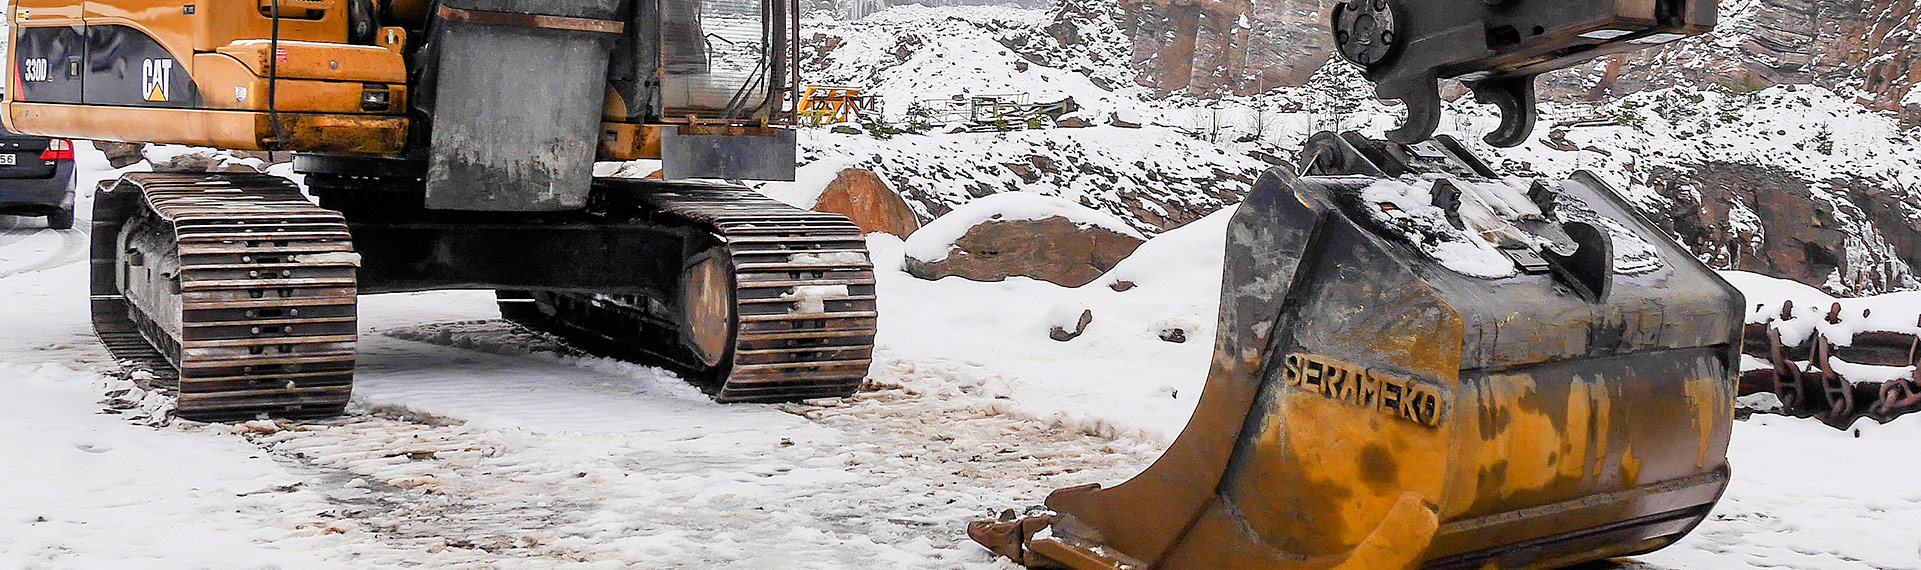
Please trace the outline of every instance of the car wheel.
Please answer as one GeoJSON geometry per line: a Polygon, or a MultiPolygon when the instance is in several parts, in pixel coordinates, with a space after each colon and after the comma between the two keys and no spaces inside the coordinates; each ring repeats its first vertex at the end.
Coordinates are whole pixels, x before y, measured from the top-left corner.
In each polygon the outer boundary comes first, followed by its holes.
{"type": "Polygon", "coordinates": [[[47,215],[47,228],[62,230],[72,228],[74,221],[74,211],[70,209],[66,209],[47,215]]]}

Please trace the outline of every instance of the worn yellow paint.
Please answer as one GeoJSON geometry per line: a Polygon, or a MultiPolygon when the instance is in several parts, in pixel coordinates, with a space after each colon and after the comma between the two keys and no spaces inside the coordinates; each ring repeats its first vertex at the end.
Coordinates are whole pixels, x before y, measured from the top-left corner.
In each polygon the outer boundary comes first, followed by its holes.
{"type": "Polygon", "coordinates": [[[1732,421],[1732,396],[1730,384],[1711,375],[1704,374],[1689,380],[1684,386],[1684,394],[1693,413],[1694,430],[1697,435],[1697,447],[1696,468],[1704,468],[1715,446],[1713,426],[1724,425],[1732,421]]]}
{"type": "Polygon", "coordinates": [[[1473,504],[1496,503],[1511,496],[1518,490],[1542,488],[1563,475],[1558,465],[1563,462],[1581,463],[1586,456],[1562,455],[1574,451],[1561,426],[1543,407],[1534,379],[1530,375],[1493,375],[1480,384],[1476,394],[1476,416],[1481,423],[1478,442],[1459,447],[1464,460],[1460,464],[1478,492],[1473,504]]]}
{"type": "Polygon", "coordinates": [[[1397,500],[1378,526],[1359,544],[1345,560],[1335,566],[1330,570],[1372,570],[1396,568],[1408,568],[1419,562],[1420,556],[1439,528],[1439,519],[1434,509],[1416,493],[1406,493],[1397,500]]]}
{"type": "Polygon", "coordinates": [[[1332,560],[1355,557],[1412,556],[1404,549],[1389,553],[1390,549],[1427,543],[1438,524],[1438,516],[1423,505],[1438,503],[1446,474],[1439,467],[1446,459],[1446,432],[1290,387],[1284,391],[1263,426],[1245,470],[1235,480],[1235,495],[1243,498],[1239,506],[1248,526],[1267,543],[1293,555],[1332,560]]]}

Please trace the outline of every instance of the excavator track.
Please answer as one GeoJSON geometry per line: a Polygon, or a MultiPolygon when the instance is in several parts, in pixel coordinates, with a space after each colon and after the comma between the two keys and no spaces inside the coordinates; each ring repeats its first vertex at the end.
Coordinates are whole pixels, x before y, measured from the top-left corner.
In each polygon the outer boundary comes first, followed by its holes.
{"type": "MultiPolygon", "coordinates": [[[[655,215],[698,226],[714,236],[715,245],[688,258],[677,299],[651,299],[642,296],[500,291],[502,315],[515,323],[559,334],[595,353],[638,356],[688,375],[721,402],[772,402],[848,396],[859,390],[871,362],[877,319],[873,268],[860,229],[842,216],[795,209],[740,186],[652,183],[637,195],[655,215]]],[[[605,184],[627,184],[639,181],[601,181],[605,184]]]]}
{"type": "Polygon", "coordinates": [[[336,415],[349,399],[355,358],[357,257],[341,214],[312,205],[288,180],[255,174],[177,174],[133,173],[102,189],[95,203],[92,305],[96,334],[130,373],[177,395],[176,414],[195,420],[240,419],[267,414],[283,417],[336,415]]]}

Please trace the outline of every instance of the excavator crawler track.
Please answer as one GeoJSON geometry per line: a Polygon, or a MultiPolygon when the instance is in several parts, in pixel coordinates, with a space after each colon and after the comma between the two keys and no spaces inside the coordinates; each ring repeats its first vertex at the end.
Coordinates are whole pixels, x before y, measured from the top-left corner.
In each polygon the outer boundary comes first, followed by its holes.
{"type": "Polygon", "coordinates": [[[714,245],[689,257],[681,289],[661,300],[639,296],[500,291],[502,315],[512,322],[561,335],[595,353],[628,356],[665,365],[701,384],[720,402],[773,402],[848,396],[859,390],[870,366],[877,319],[873,268],[860,229],[842,216],[796,209],[739,186],[655,183],[639,197],[655,215],[694,225],[713,235],[714,245]]]}
{"type": "Polygon", "coordinates": [[[351,390],[356,340],[356,256],[342,215],[313,205],[288,181],[265,174],[131,174],[102,189],[96,201],[93,240],[93,319],[97,335],[129,373],[177,396],[176,414],[195,420],[241,419],[266,414],[283,417],[336,415],[345,407],[351,390]]]}

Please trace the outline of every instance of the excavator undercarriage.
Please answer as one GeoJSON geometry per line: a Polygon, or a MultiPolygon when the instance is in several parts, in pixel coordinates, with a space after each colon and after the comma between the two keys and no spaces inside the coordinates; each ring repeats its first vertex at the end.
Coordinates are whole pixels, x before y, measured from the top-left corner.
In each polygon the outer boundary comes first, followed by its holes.
{"type": "Polygon", "coordinates": [[[317,207],[282,177],[245,174],[135,174],[102,188],[95,201],[93,297],[96,329],[118,358],[156,377],[160,387],[177,391],[177,413],[198,419],[336,415],[348,401],[354,360],[356,294],[460,288],[497,289],[503,316],[517,323],[561,335],[594,352],[670,366],[723,401],[783,401],[844,396],[859,388],[869,365],[876,321],[873,271],[859,229],[840,216],[794,209],[734,185],[606,178],[595,183],[593,207],[579,212],[538,214],[442,212],[398,208],[390,195],[368,205],[364,179],[350,192],[334,192],[325,176],[308,179],[326,208],[317,207]]]}
{"type": "Polygon", "coordinates": [[[95,205],[92,290],[96,329],[118,358],[177,397],[177,414],[199,420],[340,414],[351,392],[357,334],[356,294],[465,288],[496,289],[503,317],[596,350],[674,368],[722,401],[785,401],[850,395],[860,388],[870,361],[876,320],[874,278],[860,230],[841,216],[790,208],[738,185],[687,179],[793,179],[795,146],[792,118],[795,6],[791,0],[586,0],[559,2],[492,0],[208,0],[183,6],[155,0],[20,0],[8,14],[15,83],[7,92],[6,121],[28,133],[294,152],[305,189],[273,175],[142,172],[102,185],[95,205]],[[594,179],[595,161],[659,158],[664,180],[594,179]]]}

